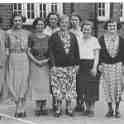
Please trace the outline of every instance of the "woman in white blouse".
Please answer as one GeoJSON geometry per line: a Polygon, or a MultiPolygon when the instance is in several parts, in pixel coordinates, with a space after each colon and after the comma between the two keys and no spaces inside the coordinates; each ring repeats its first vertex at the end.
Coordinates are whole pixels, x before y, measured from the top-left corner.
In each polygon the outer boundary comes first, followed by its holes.
{"type": "Polygon", "coordinates": [[[83,35],[82,40],[79,41],[79,44],[80,60],[79,77],[78,82],[79,82],[77,86],[77,91],[79,95],[81,100],[86,103],[86,108],[84,114],[90,117],[94,116],[94,109],[95,101],[99,100],[98,99],[98,91],[99,87],[98,82],[97,67],[99,60],[99,54],[100,46],[98,42],[97,38],[95,38],[92,34],[93,23],[89,21],[85,21],[81,28],[83,35]]]}

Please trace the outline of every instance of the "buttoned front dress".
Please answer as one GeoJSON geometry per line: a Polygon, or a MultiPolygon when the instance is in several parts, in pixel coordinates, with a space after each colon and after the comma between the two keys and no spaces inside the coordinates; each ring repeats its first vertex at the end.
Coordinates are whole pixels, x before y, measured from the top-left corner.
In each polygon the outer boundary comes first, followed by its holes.
{"type": "Polygon", "coordinates": [[[28,38],[30,33],[27,31],[22,29],[18,30],[11,29],[7,31],[7,37],[6,48],[8,48],[9,52],[8,66],[7,73],[7,82],[9,90],[11,93],[14,99],[14,101],[18,101],[20,97],[21,98],[26,98],[27,92],[28,92],[29,84],[29,60],[27,55],[28,43],[28,38]]]}

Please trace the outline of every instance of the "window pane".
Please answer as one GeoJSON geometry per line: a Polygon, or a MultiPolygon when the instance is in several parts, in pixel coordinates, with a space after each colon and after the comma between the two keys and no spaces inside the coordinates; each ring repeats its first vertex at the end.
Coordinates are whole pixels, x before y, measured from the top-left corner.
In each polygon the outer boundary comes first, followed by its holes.
{"type": "Polygon", "coordinates": [[[22,8],[22,4],[18,4],[18,9],[21,10],[22,8]]]}
{"type": "Polygon", "coordinates": [[[33,19],[34,17],[34,4],[32,3],[28,3],[27,6],[27,16],[29,19],[33,19]]]}

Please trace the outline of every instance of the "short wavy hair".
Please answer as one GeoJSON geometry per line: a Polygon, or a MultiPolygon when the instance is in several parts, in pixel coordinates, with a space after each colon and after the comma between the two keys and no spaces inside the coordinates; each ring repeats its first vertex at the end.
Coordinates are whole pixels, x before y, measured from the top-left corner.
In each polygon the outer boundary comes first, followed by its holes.
{"type": "Polygon", "coordinates": [[[81,23],[82,19],[81,16],[75,12],[71,14],[70,18],[72,18],[72,16],[74,16],[78,17],[78,18],[81,23]]]}
{"type": "Polygon", "coordinates": [[[109,20],[105,23],[104,28],[106,31],[108,29],[108,25],[109,23],[113,23],[116,22],[117,24],[117,30],[120,30],[122,26],[120,22],[117,22],[113,20],[109,20]]]}
{"type": "Polygon", "coordinates": [[[33,26],[34,29],[35,27],[38,23],[38,21],[42,21],[44,24],[45,27],[45,19],[40,17],[36,18],[33,22],[32,26],[33,26]]]}
{"type": "Polygon", "coordinates": [[[82,23],[81,28],[81,32],[85,24],[86,25],[90,25],[93,31],[94,25],[94,23],[93,22],[89,20],[86,20],[82,23]]]}
{"type": "Polygon", "coordinates": [[[10,20],[11,25],[13,25],[14,18],[18,16],[21,17],[23,23],[27,22],[26,21],[26,17],[22,16],[23,15],[18,13],[14,13],[13,12],[12,17],[10,20]]]}
{"type": "Polygon", "coordinates": [[[58,13],[52,12],[51,13],[50,12],[46,18],[45,23],[46,21],[45,25],[50,25],[49,19],[51,15],[56,15],[57,19],[58,17],[57,24],[59,26],[60,17],[58,13]]]}

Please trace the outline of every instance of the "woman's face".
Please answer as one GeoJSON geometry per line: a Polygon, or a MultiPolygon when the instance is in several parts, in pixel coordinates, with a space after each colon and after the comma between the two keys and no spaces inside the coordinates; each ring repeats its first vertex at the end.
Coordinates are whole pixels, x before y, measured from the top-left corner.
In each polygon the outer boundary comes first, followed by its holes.
{"type": "Polygon", "coordinates": [[[14,28],[19,29],[23,28],[22,27],[22,23],[23,23],[22,21],[22,17],[20,16],[15,16],[13,20],[13,22],[14,28]]]}
{"type": "Polygon", "coordinates": [[[91,36],[92,29],[91,25],[84,25],[82,30],[83,34],[84,37],[88,37],[91,36]]]}
{"type": "Polygon", "coordinates": [[[64,30],[68,30],[69,26],[69,18],[66,17],[66,18],[61,19],[60,24],[60,26],[61,30],[66,31],[64,30]]]}
{"type": "Polygon", "coordinates": [[[73,16],[72,15],[71,20],[72,27],[76,27],[80,25],[80,21],[78,17],[77,16],[73,16]]]}
{"type": "Polygon", "coordinates": [[[57,16],[53,14],[54,15],[50,15],[49,20],[50,26],[52,26],[52,27],[57,25],[58,21],[58,17],[57,16]]]}
{"type": "Polygon", "coordinates": [[[39,20],[35,26],[35,29],[40,32],[41,31],[42,32],[44,28],[44,22],[41,20],[39,20]]]}
{"type": "Polygon", "coordinates": [[[117,23],[115,22],[111,22],[113,23],[108,23],[107,27],[108,31],[108,32],[113,33],[117,32],[117,23]]]}

